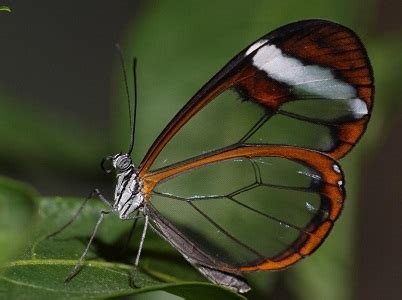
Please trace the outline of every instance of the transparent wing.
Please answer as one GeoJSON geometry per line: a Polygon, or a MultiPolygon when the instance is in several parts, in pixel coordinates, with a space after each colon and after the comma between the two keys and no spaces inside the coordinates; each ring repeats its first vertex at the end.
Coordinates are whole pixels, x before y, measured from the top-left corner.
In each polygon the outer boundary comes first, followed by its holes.
{"type": "MultiPolygon", "coordinates": [[[[341,211],[344,199],[343,178],[340,167],[333,159],[318,152],[293,147],[277,146],[248,146],[207,154],[195,160],[191,160],[149,175],[144,179],[145,187],[151,197],[148,205],[155,211],[159,212],[172,231],[184,236],[203,256],[195,255],[193,250],[184,254],[198,264],[229,272],[241,272],[271,269],[282,269],[294,263],[313,252],[325,239],[341,211]]],[[[160,221],[154,219],[154,227],[158,228],[160,221]]]]}
{"type": "Polygon", "coordinates": [[[328,21],[318,20],[307,20],[286,25],[264,36],[238,54],[203,87],[183,108],[167,126],[151,147],[140,166],[140,174],[144,175],[149,172],[204,153],[238,145],[261,145],[276,144],[297,146],[320,151],[338,159],[348,153],[363,133],[371,113],[374,89],[372,71],[365,49],[356,34],[346,27],[328,21]]]}

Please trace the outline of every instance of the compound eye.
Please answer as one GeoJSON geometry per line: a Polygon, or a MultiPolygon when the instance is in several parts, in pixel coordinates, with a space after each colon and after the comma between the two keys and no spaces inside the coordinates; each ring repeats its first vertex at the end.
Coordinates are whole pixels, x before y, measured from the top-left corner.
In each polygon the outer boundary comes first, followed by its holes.
{"type": "Polygon", "coordinates": [[[113,162],[113,158],[112,156],[108,156],[104,158],[103,159],[101,162],[101,166],[102,170],[106,173],[111,173],[114,169],[113,162]]]}
{"type": "Polygon", "coordinates": [[[130,168],[131,164],[131,159],[129,157],[125,156],[118,158],[117,162],[116,163],[116,168],[121,171],[125,171],[130,168]]]}

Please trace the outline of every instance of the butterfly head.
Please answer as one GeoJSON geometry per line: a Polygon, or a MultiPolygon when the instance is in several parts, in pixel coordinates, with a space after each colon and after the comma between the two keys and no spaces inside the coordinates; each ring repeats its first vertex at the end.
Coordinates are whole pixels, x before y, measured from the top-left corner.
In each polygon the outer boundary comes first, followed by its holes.
{"type": "Polygon", "coordinates": [[[104,172],[109,173],[113,172],[114,170],[118,174],[124,173],[132,169],[136,169],[129,154],[117,153],[119,154],[117,154],[113,156],[108,156],[104,158],[101,162],[101,167],[104,172]]]}

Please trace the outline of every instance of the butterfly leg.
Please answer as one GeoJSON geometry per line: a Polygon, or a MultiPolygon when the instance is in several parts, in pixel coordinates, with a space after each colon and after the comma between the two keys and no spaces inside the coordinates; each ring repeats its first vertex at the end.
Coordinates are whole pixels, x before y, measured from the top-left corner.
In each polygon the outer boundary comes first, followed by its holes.
{"type": "Polygon", "coordinates": [[[144,226],[141,238],[139,247],[136,258],[134,266],[137,268],[142,250],[144,242],[145,239],[148,226],[149,219],[148,215],[145,215],[145,219],[144,226]]]}
{"type": "Polygon", "coordinates": [[[144,227],[143,230],[139,246],[136,257],[134,265],[134,268],[130,277],[131,277],[131,285],[136,288],[140,287],[136,284],[137,267],[138,268],[139,261],[143,246],[146,235],[147,230],[149,221],[149,219],[148,215],[145,215],[144,227]]]}
{"type": "Polygon", "coordinates": [[[110,213],[112,211],[101,211],[101,213],[93,232],[87,245],[79,260],[77,262],[74,267],[70,273],[66,278],[64,281],[66,283],[70,281],[80,270],[83,262],[89,250],[91,244],[95,236],[100,225],[103,220],[104,216],[110,213]]]}
{"type": "Polygon", "coordinates": [[[112,206],[112,203],[104,197],[102,193],[101,193],[99,189],[95,188],[90,194],[88,198],[92,198],[96,196],[97,197],[103,202],[107,205],[110,206],[112,206]]]}
{"type": "Polygon", "coordinates": [[[131,217],[128,219],[134,219],[134,222],[131,228],[127,239],[124,247],[123,248],[121,253],[125,253],[128,248],[130,242],[135,231],[136,226],[138,222],[139,216],[140,211],[138,209],[137,212],[135,216],[131,218],[131,217]]]}
{"type": "Polygon", "coordinates": [[[64,230],[74,222],[78,217],[89,200],[94,197],[97,196],[98,198],[109,206],[111,206],[111,203],[103,196],[99,190],[100,189],[95,188],[84,200],[77,211],[76,212],[67,223],[55,231],[49,234],[44,238],[47,239],[54,236],[58,234],[64,230]]]}

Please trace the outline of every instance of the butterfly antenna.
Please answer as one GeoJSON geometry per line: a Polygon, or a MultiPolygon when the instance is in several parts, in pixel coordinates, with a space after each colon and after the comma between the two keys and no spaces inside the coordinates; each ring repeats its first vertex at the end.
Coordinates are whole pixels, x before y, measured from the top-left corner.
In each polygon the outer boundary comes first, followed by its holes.
{"type": "MultiPolygon", "coordinates": [[[[119,44],[116,44],[116,48],[118,52],[119,57],[123,72],[123,75],[128,104],[129,116],[129,124],[131,135],[131,139],[128,154],[131,154],[134,144],[135,123],[133,123],[132,110],[132,103],[129,91],[128,85],[128,81],[126,69],[122,52],[121,48],[119,44]]],[[[135,72],[134,74],[134,85],[135,83],[134,91],[135,95],[134,102],[134,116],[136,112],[136,104],[137,100],[136,91],[136,85],[135,72]]],[[[134,119],[135,121],[135,116],[134,119]]]]}
{"type": "Polygon", "coordinates": [[[130,155],[132,151],[134,146],[135,136],[137,109],[137,75],[136,71],[137,65],[137,58],[134,57],[133,60],[132,66],[134,86],[134,90],[133,115],[133,121],[131,129],[131,139],[130,148],[128,152],[130,155]]]}

